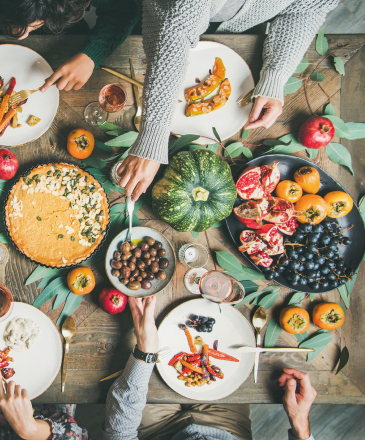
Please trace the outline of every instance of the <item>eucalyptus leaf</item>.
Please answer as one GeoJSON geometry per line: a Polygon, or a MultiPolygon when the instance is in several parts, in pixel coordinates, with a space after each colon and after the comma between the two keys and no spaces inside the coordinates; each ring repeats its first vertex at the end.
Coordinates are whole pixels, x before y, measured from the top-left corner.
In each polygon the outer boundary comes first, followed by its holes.
{"type": "Polygon", "coordinates": [[[299,64],[298,65],[294,73],[300,73],[304,71],[308,67],[309,63],[309,62],[304,56],[303,58],[299,64]]]}
{"type": "Polygon", "coordinates": [[[315,298],[316,300],[316,294],[311,293],[310,295],[309,293],[310,299],[312,302],[315,298]]]}
{"type": "Polygon", "coordinates": [[[71,293],[69,289],[65,287],[65,290],[59,292],[57,295],[52,308],[55,310],[59,307],[61,306],[61,305],[66,299],[70,293],[71,293]]]}
{"type": "Polygon", "coordinates": [[[135,141],[138,135],[138,133],[133,131],[128,132],[108,141],[104,144],[111,146],[120,147],[130,147],[135,141]]]}
{"type": "Polygon", "coordinates": [[[235,142],[225,147],[224,156],[229,157],[235,158],[239,156],[239,155],[243,153],[243,146],[241,142],[235,142]]]}
{"type": "Polygon", "coordinates": [[[42,278],[42,279],[38,285],[37,288],[38,289],[44,288],[51,280],[55,278],[55,276],[54,275],[50,275],[50,276],[42,278]]]}
{"type": "Polygon", "coordinates": [[[253,157],[253,155],[251,151],[248,147],[244,146],[243,145],[243,150],[242,152],[245,157],[249,159],[252,159],[253,157]]]}
{"type": "Polygon", "coordinates": [[[266,295],[258,302],[258,305],[263,307],[267,310],[272,307],[280,295],[280,290],[277,291],[266,295]]]}
{"type": "Polygon", "coordinates": [[[238,306],[248,303],[254,299],[262,294],[262,291],[257,291],[246,295],[245,296],[240,302],[235,305],[238,306]]]}
{"type": "Polygon", "coordinates": [[[333,124],[335,129],[335,136],[341,137],[345,137],[346,138],[349,134],[348,126],[346,124],[342,119],[336,116],[332,115],[326,115],[325,117],[330,120],[333,124]]]}
{"type": "Polygon", "coordinates": [[[194,239],[197,240],[199,237],[199,232],[193,231],[191,231],[191,233],[194,239]]]}
{"type": "Polygon", "coordinates": [[[295,292],[290,298],[289,303],[288,301],[288,306],[290,305],[299,304],[303,301],[306,295],[304,292],[295,292]]]}
{"type": "Polygon", "coordinates": [[[258,284],[250,280],[242,280],[241,283],[245,289],[245,294],[247,294],[247,295],[254,292],[258,289],[258,284]]]}
{"type": "Polygon", "coordinates": [[[298,142],[298,141],[293,133],[289,133],[285,135],[276,140],[281,142],[278,144],[271,148],[266,152],[263,154],[273,153],[277,153],[288,154],[304,150],[304,146],[298,142]]]}
{"type": "Polygon", "coordinates": [[[349,152],[343,145],[338,143],[330,142],[326,147],[326,151],[330,159],[334,162],[347,167],[354,176],[354,172],[352,166],[352,161],[351,156],[349,152]]]}
{"type": "Polygon", "coordinates": [[[224,225],[226,223],[224,222],[226,221],[222,220],[220,221],[219,221],[213,224],[211,227],[220,227],[224,225]]]}
{"type": "Polygon", "coordinates": [[[120,203],[113,205],[110,209],[110,221],[112,225],[121,225],[125,218],[126,206],[124,203],[120,203]]]}
{"type": "Polygon", "coordinates": [[[300,348],[309,348],[317,350],[314,352],[309,352],[307,355],[307,361],[309,361],[313,359],[328,345],[332,338],[332,335],[330,334],[326,331],[317,331],[314,335],[299,345],[300,348]]]}
{"type": "Polygon", "coordinates": [[[295,335],[300,343],[304,341],[308,338],[308,335],[306,331],[304,333],[298,334],[295,335]]]}
{"type": "Polygon", "coordinates": [[[170,149],[169,150],[169,154],[170,156],[176,153],[182,148],[191,143],[197,140],[201,136],[191,134],[187,134],[180,137],[172,144],[170,149]]]}
{"type": "Polygon", "coordinates": [[[107,132],[108,135],[113,136],[118,136],[122,134],[124,134],[130,131],[131,130],[120,128],[119,129],[115,129],[107,132]]]}
{"type": "Polygon", "coordinates": [[[328,49],[328,43],[327,39],[324,35],[324,33],[322,29],[318,32],[318,34],[316,40],[315,47],[318,54],[323,56],[327,53],[328,49]]]}
{"type": "Polygon", "coordinates": [[[310,75],[310,79],[315,82],[321,82],[325,80],[325,75],[317,70],[310,75]]]}
{"type": "Polygon", "coordinates": [[[107,122],[99,122],[97,123],[99,127],[99,128],[106,132],[110,131],[111,130],[117,129],[121,129],[121,127],[111,123],[107,122]]]}
{"type": "Polygon", "coordinates": [[[244,129],[242,132],[241,138],[244,140],[248,138],[250,131],[249,129],[244,129]]]}
{"type": "Polygon", "coordinates": [[[338,290],[343,301],[347,309],[349,307],[350,303],[350,297],[349,297],[347,289],[345,285],[340,285],[338,288],[338,290]]]}
{"type": "Polygon", "coordinates": [[[102,142],[96,139],[94,141],[94,150],[104,154],[109,154],[114,152],[113,147],[106,145],[102,142]]]}
{"type": "Polygon", "coordinates": [[[349,297],[354,287],[356,281],[357,275],[357,273],[356,273],[351,277],[353,278],[345,283],[345,284],[348,294],[349,297]]]}
{"type": "Polygon", "coordinates": [[[346,122],[345,124],[348,130],[348,133],[344,137],[347,139],[352,140],[361,139],[365,138],[365,123],[346,122]]]}
{"type": "Polygon", "coordinates": [[[107,160],[100,158],[92,156],[90,156],[82,161],[82,165],[85,167],[90,167],[94,168],[101,169],[105,167],[107,163],[107,160]]]}
{"type": "Polygon", "coordinates": [[[291,144],[292,142],[292,140],[290,140],[287,142],[285,142],[279,139],[266,139],[262,141],[263,145],[272,146],[281,145],[285,145],[287,146],[291,144]]]}
{"type": "Polygon", "coordinates": [[[234,278],[238,281],[251,280],[258,280],[264,278],[263,275],[256,271],[251,269],[246,268],[247,270],[248,271],[234,272],[226,270],[225,273],[226,273],[234,278]]]}
{"type": "Polygon", "coordinates": [[[345,75],[345,68],[344,63],[341,57],[336,56],[335,58],[334,56],[334,64],[335,68],[339,74],[340,73],[341,75],[345,75]]]}
{"type": "Polygon", "coordinates": [[[62,323],[64,319],[72,314],[78,307],[81,303],[83,298],[82,299],[82,295],[76,295],[72,293],[67,297],[67,298],[66,302],[62,311],[58,319],[56,324],[58,325],[62,323]]]}
{"type": "Polygon", "coordinates": [[[33,304],[33,306],[38,308],[46,302],[51,298],[56,295],[61,291],[63,291],[64,287],[64,278],[60,277],[59,277],[54,280],[45,288],[44,289],[36,299],[33,304]]]}
{"type": "Polygon", "coordinates": [[[333,103],[328,103],[324,108],[324,115],[333,115],[334,117],[335,113],[335,107],[331,104],[333,103]]]}
{"type": "Polygon", "coordinates": [[[302,85],[303,81],[303,79],[292,76],[291,76],[286,83],[284,87],[284,95],[286,95],[294,93],[300,89],[302,85]]]}
{"type": "Polygon", "coordinates": [[[347,346],[343,346],[345,347],[343,348],[340,355],[339,362],[337,370],[335,374],[337,375],[347,364],[349,360],[350,354],[348,349],[347,346]]]}
{"type": "Polygon", "coordinates": [[[206,147],[202,145],[192,144],[188,146],[189,150],[190,151],[191,151],[199,149],[206,149],[206,147]]]}
{"type": "Polygon", "coordinates": [[[265,348],[270,348],[274,347],[281,333],[282,329],[276,318],[272,318],[274,319],[271,319],[266,329],[264,339],[264,344],[263,344],[265,348]]]}
{"type": "Polygon", "coordinates": [[[107,181],[109,177],[109,174],[107,170],[103,169],[90,168],[86,168],[85,170],[95,177],[100,183],[103,183],[107,181]]]}
{"type": "Polygon", "coordinates": [[[219,144],[217,143],[213,143],[215,144],[209,144],[207,145],[207,149],[213,152],[214,153],[216,153],[219,147],[219,144]]]}
{"type": "Polygon", "coordinates": [[[26,280],[25,285],[28,285],[42,278],[48,277],[52,275],[53,276],[55,276],[65,271],[65,269],[61,268],[60,269],[56,268],[50,268],[38,265],[35,269],[26,280]]]}
{"type": "Polygon", "coordinates": [[[238,272],[238,273],[242,272],[242,265],[239,260],[230,253],[228,252],[222,251],[218,251],[217,253],[216,251],[216,256],[218,264],[224,269],[228,271],[234,272],[238,272]]]}
{"type": "Polygon", "coordinates": [[[6,244],[10,242],[10,239],[8,235],[4,232],[5,233],[0,233],[0,242],[6,244]]]}
{"type": "Polygon", "coordinates": [[[107,180],[109,181],[107,181],[103,183],[102,184],[103,187],[105,192],[108,194],[113,192],[116,191],[120,193],[124,193],[124,188],[122,188],[111,183],[111,181],[107,180]]]}
{"type": "Polygon", "coordinates": [[[221,137],[220,136],[215,127],[212,127],[212,132],[213,130],[214,135],[219,142],[222,143],[221,137]]]}
{"type": "Polygon", "coordinates": [[[316,149],[306,148],[307,153],[309,157],[313,159],[314,158],[316,157],[318,153],[318,149],[316,149]]]}

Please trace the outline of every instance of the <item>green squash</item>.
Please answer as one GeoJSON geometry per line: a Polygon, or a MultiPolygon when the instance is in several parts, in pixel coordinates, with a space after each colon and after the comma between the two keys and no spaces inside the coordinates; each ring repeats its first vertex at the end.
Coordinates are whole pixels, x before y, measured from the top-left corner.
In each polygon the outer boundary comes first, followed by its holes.
{"type": "Polygon", "coordinates": [[[152,190],[152,207],[154,211],[174,228],[179,231],[192,231],[201,232],[206,230],[216,222],[224,219],[230,215],[236,198],[236,188],[229,165],[225,161],[209,150],[198,149],[188,152],[180,152],[173,157],[162,178],[154,186],[152,190]]]}

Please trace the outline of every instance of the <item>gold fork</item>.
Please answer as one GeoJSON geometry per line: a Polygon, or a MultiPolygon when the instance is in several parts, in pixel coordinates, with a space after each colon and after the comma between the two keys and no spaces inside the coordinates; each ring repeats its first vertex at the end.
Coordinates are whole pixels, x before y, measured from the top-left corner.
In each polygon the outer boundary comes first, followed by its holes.
{"type": "Polygon", "coordinates": [[[237,104],[241,107],[242,107],[250,103],[251,101],[252,96],[254,91],[254,89],[252,89],[246,94],[242,97],[237,100],[237,104]]]}
{"type": "Polygon", "coordinates": [[[41,88],[40,86],[39,88],[32,90],[24,90],[16,93],[12,96],[10,97],[9,102],[10,106],[13,105],[14,105],[26,99],[32,94],[40,90],[41,88]]]}

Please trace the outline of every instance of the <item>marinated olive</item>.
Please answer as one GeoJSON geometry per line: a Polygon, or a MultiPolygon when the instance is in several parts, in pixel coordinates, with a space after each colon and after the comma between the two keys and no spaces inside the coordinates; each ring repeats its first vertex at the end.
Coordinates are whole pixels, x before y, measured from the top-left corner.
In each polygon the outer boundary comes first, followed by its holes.
{"type": "Polygon", "coordinates": [[[155,262],[152,262],[151,266],[151,270],[153,273],[157,273],[159,270],[159,264],[155,262]]]}
{"type": "Polygon", "coordinates": [[[142,282],[143,279],[141,275],[140,274],[137,278],[138,283],[139,282],[142,282]]]}
{"type": "Polygon", "coordinates": [[[118,261],[121,261],[121,253],[117,251],[115,251],[113,257],[114,255],[114,259],[118,261]]]}
{"type": "Polygon", "coordinates": [[[169,265],[169,260],[165,258],[161,258],[159,262],[159,265],[161,269],[166,269],[169,265]]]}
{"type": "Polygon", "coordinates": [[[121,256],[122,260],[128,260],[132,255],[132,253],[130,252],[126,254],[124,254],[121,256]]]}
{"type": "Polygon", "coordinates": [[[129,289],[134,290],[139,290],[141,287],[141,283],[137,281],[132,281],[132,282],[130,281],[127,286],[129,289]]]}
{"type": "Polygon", "coordinates": [[[114,269],[118,269],[118,270],[122,267],[122,263],[119,261],[115,260],[111,260],[111,264],[110,262],[112,268],[114,269]]]}
{"type": "Polygon", "coordinates": [[[133,263],[136,263],[137,262],[137,258],[133,256],[134,257],[131,257],[129,261],[133,263]]]}
{"type": "Polygon", "coordinates": [[[122,266],[127,266],[128,265],[128,261],[124,260],[126,261],[122,261],[122,266]]]}
{"type": "Polygon", "coordinates": [[[158,241],[156,241],[154,245],[155,249],[158,250],[162,249],[162,243],[158,241]]]}
{"type": "Polygon", "coordinates": [[[133,271],[134,271],[136,267],[135,263],[130,262],[128,265],[128,266],[132,272],[133,271]]]}
{"type": "Polygon", "coordinates": [[[153,246],[155,243],[155,239],[154,239],[151,237],[146,237],[145,242],[146,240],[146,242],[149,246],[153,246]]]}
{"type": "Polygon", "coordinates": [[[164,271],[160,270],[156,273],[156,275],[155,276],[157,280],[165,280],[166,278],[166,273],[164,271]]]}
{"type": "Polygon", "coordinates": [[[135,270],[131,272],[131,276],[135,278],[139,276],[139,269],[135,269],[135,270]]]}
{"type": "Polygon", "coordinates": [[[146,274],[147,274],[146,278],[147,280],[151,280],[151,281],[155,278],[154,273],[153,273],[148,269],[147,271],[146,269],[146,274]]]}
{"type": "Polygon", "coordinates": [[[135,281],[135,278],[134,277],[130,277],[129,280],[129,282],[131,282],[135,281]]]}
{"type": "Polygon", "coordinates": [[[162,249],[158,251],[158,256],[160,257],[164,257],[166,254],[166,250],[164,249],[162,249]]]}
{"type": "Polygon", "coordinates": [[[149,250],[151,257],[155,257],[157,255],[157,251],[156,249],[152,247],[152,248],[149,249],[149,250]]]}
{"type": "Polygon", "coordinates": [[[144,279],[141,284],[141,287],[144,289],[149,289],[153,286],[152,285],[151,281],[144,279]]]}
{"type": "Polygon", "coordinates": [[[148,243],[143,242],[140,248],[141,248],[142,251],[147,251],[149,250],[149,246],[148,243]]]}
{"type": "Polygon", "coordinates": [[[155,260],[158,264],[160,260],[160,257],[156,256],[155,260]]]}
{"type": "Polygon", "coordinates": [[[130,251],[130,243],[128,242],[123,242],[120,247],[121,252],[125,255],[129,253],[130,251]]]}
{"type": "Polygon", "coordinates": [[[143,271],[139,274],[141,275],[143,279],[147,277],[147,273],[144,271],[143,271]]]}
{"type": "Polygon", "coordinates": [[[135,248],[136,250],[137,245],[135,243],[131,242],[130,245],[130,251],[134,250],[135,248]]]}
{"type": "Polygon", "coordinates": [[[140,260],[138,260],[137,265],[138,269],[143,270],[144,270],[146,265],[145,265],[144,261],[140,260]]]}
{"type": "Polygon", "coordinates": [[[123,267],[120,272],[123,278],[129,278],[131,273],[131,269],[127,266],[128,267],[123,267]]]}
{"type": "Polygon", "coordinates": [[[142,254],[142,250],[140,248],[136,248],[133,252],[133,254],[136,258],[140,258],[142,254]]]}
{"type": "Polygon", "coordinates": [[[145,259],[144,261],[146,266],[150,266],[152,262],[151,263],[151,259],[145,259]]]}
{"type": "Polygon", "coordinates": [[[129,283],[129,279],[125,278],[120,278],[120,282],[124,285],[127,285],[129,283]]]}
{"type": "Polygon", "coordinates": [[[147,252],[143,252],[142,254],[142,258],[145,259],[149,259],[150,257],[150,253],[146,251],[147,252]]]}
{"type": "Polygon", "coordinates": [[[120,275],[120,271],[116,269],[113,269],[111,272],[112,276],[118,277],[119,279],[120,275]]]}
{"type": "Polygon", "coordinates": [[[156,259],[156,257],[152,257],[150,258],[151,262],[154,262],[156,259]]]}

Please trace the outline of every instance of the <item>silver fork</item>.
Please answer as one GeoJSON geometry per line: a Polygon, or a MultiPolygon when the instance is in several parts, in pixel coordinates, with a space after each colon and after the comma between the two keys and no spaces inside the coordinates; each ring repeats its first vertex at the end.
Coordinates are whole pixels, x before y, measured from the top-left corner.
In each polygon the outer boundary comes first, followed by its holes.
{"type": "Polygon", "coordinates": [[[38,88],[33,90],[24,90],[16,93],[12,96],[10,97],[9,101],[9,105],[14,105],[26,99],[32,94],[38,91],[40,91],[41,87],[38,88]]]}
{"type": "Polygon", "coordinates": [[[252,96],[254,91],[254,89],[252,89],[242,97],[240,98],[236,101],[239,106],[242,107],[250,103],[251,101],[252,96]]]}
{"type": "Polygon", "coordinates": [[[164,347],[158,351],[158,358],[157,363],[166,358],[170,356],[172,352],[172,349],[169,347],[164,347]]]}
{"type": "Polygon", "coordinates": [[[129,228],[127,236],[126,241],[129,242],[131,241],[132,227],[133,214],[135,205],[135,203],[132,199],[130,195],[128,198],[127,196],[127,209],[129,217],[129,228]]]}

